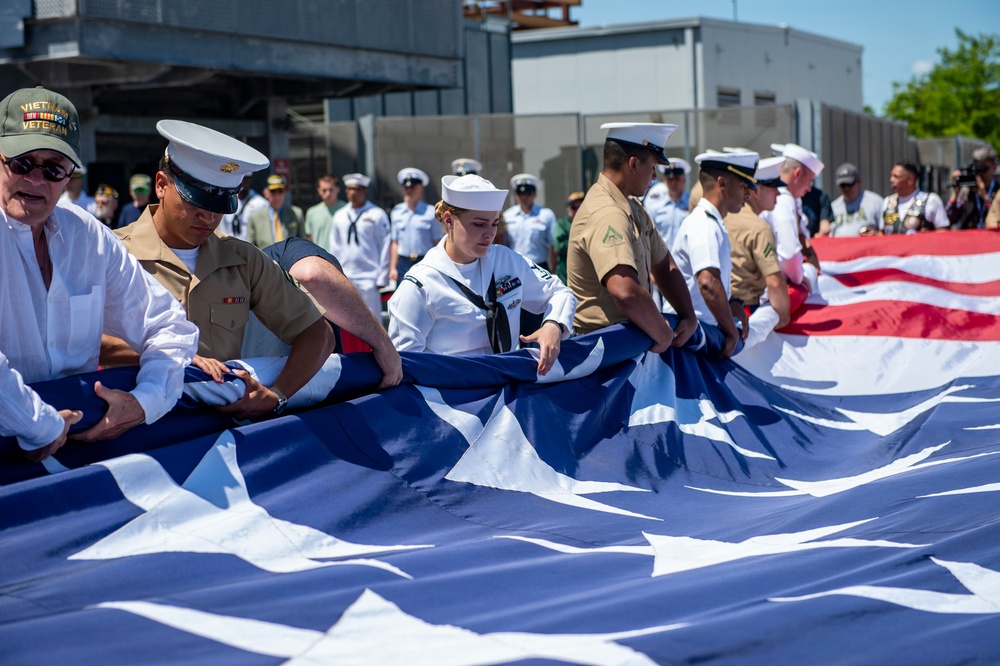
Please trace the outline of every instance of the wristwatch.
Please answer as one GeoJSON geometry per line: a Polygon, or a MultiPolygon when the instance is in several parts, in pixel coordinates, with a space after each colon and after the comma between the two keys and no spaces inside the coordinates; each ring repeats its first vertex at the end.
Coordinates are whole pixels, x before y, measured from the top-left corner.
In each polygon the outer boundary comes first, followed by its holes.
{"type": "Polygon", "coordinates": [[[285,410],[288,399],[281,390],[274,386],[273,386],[268,389],[273,393],[274,393],[278,400],[277,404],[273,411],[275,415],[281,414],[285,410]]]}

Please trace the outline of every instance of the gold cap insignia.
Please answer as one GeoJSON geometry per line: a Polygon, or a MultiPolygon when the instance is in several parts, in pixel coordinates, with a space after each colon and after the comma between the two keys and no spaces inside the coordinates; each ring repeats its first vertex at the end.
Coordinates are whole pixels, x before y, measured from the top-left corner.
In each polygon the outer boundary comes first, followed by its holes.
{"type": "Polygon", "coordinates": [[[219,167],[221,171],[228,173],[233,173],[239,169],[239,165],[234,162],[229,162],[223,164],[219,167]]]}

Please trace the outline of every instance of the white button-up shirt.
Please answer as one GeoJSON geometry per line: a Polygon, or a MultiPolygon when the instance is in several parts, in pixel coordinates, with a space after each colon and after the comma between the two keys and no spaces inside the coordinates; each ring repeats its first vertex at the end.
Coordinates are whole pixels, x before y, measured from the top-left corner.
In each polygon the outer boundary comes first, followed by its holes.
{"type": "Polygon", "coordinates": [[[442,238],[443,234],[441,224],[436,220],[434,207],[420,200],[412,212],[405,202],[396,205],[392,210],[390,215],[391,223],[391,238],[398,243],[397,254],[401,257],[408,257],[412,255],[424,256],[442,238]]]}
{"type": "Polygon", "coordinates": [[[172,408],[182,392],[184,371],[197,350],[197,328],[187,320],[181,305],[142,268],[109,229],[75,205],[59,203],[44,227],[53,272],[50,287],[46,289],[36,257],[31,229],[0,211],[0,270],[4,287],[0,292],[0,396],[0,435],[17,436],[23,449],[36,449],[48,444],[60,435],[64,424],[56,409],[44,402],[25,384],[97,370],[102,332],[122,338],[142,353],[136,388],[131,392],[144,410],[147,424],[155,421],[172,408]]]}
{"type": "Polygon", "coordinates": [[[697,318],[707,324],[717,324],[716,319],[707,305],[701,292],[697,276],[700,271],[715,267],[720,273],[720,279],[728,298],[730,292],[732,267],[731,252],[731,244],[721,215],[716,207],[703,197],[680,226],[671,253],[686,282],[697,318]]]}
{"type": "Polygon", "coordinates": [[[509,247],[535,263],[547,265],[550,259],[549,254],[554,243],[555,215],[550,209],[533,204],[531,210],[525,214],[518,204],[506,210],[502,215],[507,226],[505,244],[509,247]]]}

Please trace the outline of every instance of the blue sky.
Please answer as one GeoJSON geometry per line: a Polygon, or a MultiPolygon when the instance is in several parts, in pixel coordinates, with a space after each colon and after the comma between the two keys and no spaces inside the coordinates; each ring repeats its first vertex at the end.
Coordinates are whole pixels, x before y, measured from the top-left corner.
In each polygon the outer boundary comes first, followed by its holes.
{"type": "MultiPolygon", "coordinates": [[[[1000,32],[1000,0],[913,0],[906,2],[895,0],[736,0],[737,17],[740,22],[768,25],[787,24],[792,28],[862,45],[864,49],[862,60],[864,101],[880,113],[892,93],[892,81],[906,82],[915,73],[929,69],[930,65],[939,61],[937,49],[941,47],[956,48],[955,27],[972,34],[1000,32]]],[[[571,9],[571,17],[585,27],[701,16],[733,20],[733,0],[699,0],[695,2],[678,2],[674,0],[582,0],[582,5],[571,9]]]]}

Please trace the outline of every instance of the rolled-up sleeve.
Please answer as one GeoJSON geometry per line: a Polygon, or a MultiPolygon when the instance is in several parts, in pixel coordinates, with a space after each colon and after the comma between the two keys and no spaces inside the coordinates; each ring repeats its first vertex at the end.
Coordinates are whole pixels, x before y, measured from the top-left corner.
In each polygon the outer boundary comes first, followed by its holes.
{"type": "Polygon", "coordinates": [[[116,237],[107,247],[107,295],[105,305],[105,331],[124,340],[140,354],[140,367],[135,388],[130,392],[138,401],[144,410],[146,423],[153,423],[169,411],[180,397],[183,389],[184,370],[197,352],[198,329],[187,317],[180,303],[140,266],[116,237]]]}

